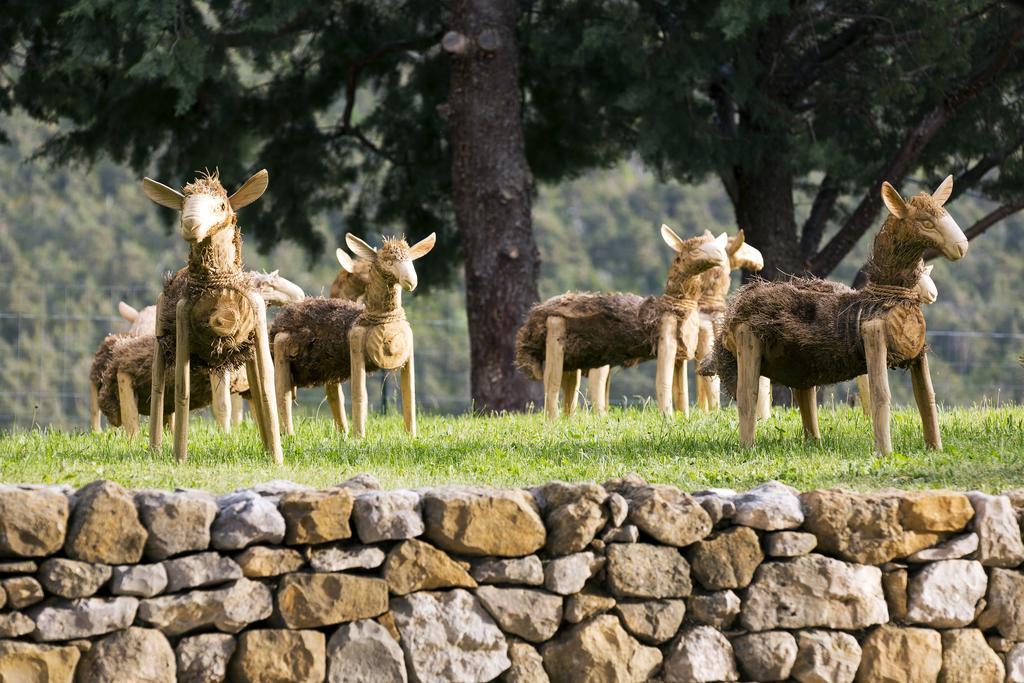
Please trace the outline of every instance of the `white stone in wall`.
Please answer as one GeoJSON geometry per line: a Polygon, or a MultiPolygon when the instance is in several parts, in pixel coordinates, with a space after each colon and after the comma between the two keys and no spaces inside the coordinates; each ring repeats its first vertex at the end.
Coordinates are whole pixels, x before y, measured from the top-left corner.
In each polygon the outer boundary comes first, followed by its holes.
{"type": "Polygon", "coordinates": [[[967,494],[975,511],[972,527],[979,537],[977,558],[984,566],[997,567],[1015,567],[1024,562],[1024,545],[1018,520],[1010,500],[1007,496],[1000,495],[996,496],[975,491],[967,494]]]}
{"type": "Polygon", "coordinates": [[[408,679],[404,656],[401,648],[385,627],[370,618],[345,624],[339,627],[330,638],[326,649],[328,666],[327,683],[405,683],[408,679]]]}
{"type": "Polygon", "coordinates": [[[212,525],[211,534],[213,547],[222,550],[239,550],[254,543],[280,544],[284,537],[286,527],[284,519],[273,502],[250,491],[246,491],[238,494],[232,494],[221,501],[221,507],[212,525]]]}
{"type": "Polygon", "coordinates": [[[700,683],[720,681],[738,681],[739,677],[731,644],[721,632],[709,626],[695,626],[684,629],[667,650],[663,673],[665,682],[700,683]]]}
{"type": "Polygon", "coordinates": [[[93,598],[73,600],[58,600],[30,610],[28,614],[36,622],[36,631],[32,634],[36,641],[70,640],[95,636],[127,628],[134,621],[139,604],[138,599],[131,597],[118,597],[116,598],[93,598]]]}
{"type": "Polygon", "coordinates": [[[167,585],[167,576],[166,571],[161,563],[145,565],[122,565],[113,568],[110,591],[115,595],[126,595],[146,598],[155,596],[163,592],[167,585]]]}
{"type": "Polygon", "coordinates": [[[929,564],[919,572],[911,576],[908,583],[908,607],[906,619],[909,623],[917,623],[939,628],[967,627],[974,619],[978,603],[985,595],[987,584],[987,576],[980,562],[968,560],[947,560],[929,564]]]}

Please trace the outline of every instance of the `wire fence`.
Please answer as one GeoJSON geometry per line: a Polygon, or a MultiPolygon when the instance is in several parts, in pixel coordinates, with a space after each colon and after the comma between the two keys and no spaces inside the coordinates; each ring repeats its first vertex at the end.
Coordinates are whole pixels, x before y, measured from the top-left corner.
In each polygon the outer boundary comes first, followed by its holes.
{"type": "MultiPolygon", "coordinates": [[[[8,310],[0,310],[0,429],[46,426],[70,429],[86,428],[89,416],[89,370],[95,350],[106,334],[124,330],[128,324],[116,314],[118,301],[154,301],[157,293],[151,285],[130,285],[96,288],[88,292],[72,287],[59,287],[46,292],[19,292],[14,284],[0,284],[0,300],[8,310]],[[91,311],[82,310],[85,299],[91,311]]],[[[1024,347],[1024,333],[954,328],[947,324],[945,329],[928,329],[932,375],[937,397],[943,405],[1024,403],[1024,370],[1017,360],[1024,347]]],[[[469,382],[469,353],[464,319],[411,319],[417,335],[417,400],[423,411],[457,414],[471,409],[469,382]]],[[[613,373],[612,403],[620,405],[646,401],[653,393],[653,362],[613,373]]],[[[377,411],[397,407],[397,383],[394,377],[381,375],[370,380],[371,401],[377,411]]],[[[907,404],[913,400],[907,373],[891,373],[895,403],[907,404]]],[[[822,401],[851,402],[856,392],[852,382],[822,390],[822,401]]],[[[326,413],[322,393],[304,389],[299,396],[302,411],[326,413]]],[[[957,315],[943,315],[943,320],[958,319],[957,315]]]]}

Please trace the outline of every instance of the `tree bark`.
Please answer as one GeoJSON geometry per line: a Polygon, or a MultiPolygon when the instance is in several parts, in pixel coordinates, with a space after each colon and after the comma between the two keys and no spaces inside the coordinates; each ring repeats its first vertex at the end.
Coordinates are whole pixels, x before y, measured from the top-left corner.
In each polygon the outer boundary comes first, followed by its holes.
{"type": "Polygon", "coordinates": [[[761,249],[765,262],[764,267],[759,276],[772,280],[803,274],[804,264],[796,229],[793,199],[793,173],[782,156],[768,155],[762,158],[756,168],[745,166],[736,168],[734,172],[736,192],[736,199],[734,205],[738,226],[745,231],[747,241],[761,249]]]}
{"type": "Polygon", "coordinates": [[[525,154],[516,28],[522,5],[515,0],[455,0],[450,7],[450,31],[444,43],[462,48],[450,51],[449,135],[452,152],[452,177],[454,206],[465,262],[465,278],[471,361],[471,392],[475,411],[522,410],[540,395],[536,385],[514,367],[515,334],[530,306],[538,300],[539,253],[533,236],[531,219],[532,177],[525,154]]]}

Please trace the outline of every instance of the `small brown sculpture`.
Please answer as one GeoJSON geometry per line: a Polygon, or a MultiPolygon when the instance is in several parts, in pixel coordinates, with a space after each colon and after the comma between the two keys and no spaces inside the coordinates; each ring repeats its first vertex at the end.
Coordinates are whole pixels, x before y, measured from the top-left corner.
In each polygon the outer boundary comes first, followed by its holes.
{"type": "Polygon", "coordinates": [[[934,248],[950,260],[962,259],[968,248],[967,238],[943,206],[953,189],[950,175],[933,194],[921,193],[906,202],[888,182],[882,183],[882,200],[891,213],[874,239],[873,254],[867,268],[869,283],[863,290],[852,291],[846,286],[819,280],[795,278],[787,282],[755,282],[740,289],[730,303],[722,335],[717,341],[713,362],[704,365],[700,372],[716,371],[737,398],[740,416],[740,443],[754,445],[758,375],[762,375],[794,389],[807,437],[819,439],[815,398],[816,386],[852,379],[865,372],[869,375],[875,450],[883,454],[891,453],[889,367],[910,367],[916,401],[921,414],[926,446],[941,450],[937,413],[925,350],[925,323],[915,289],[922,272],[921,259],[927,249],[934,248]]]}
{"type": "Polygon", "coordinates": [[[354,260],[342,248],[337,248],[335,254],[341,267],[330,287],[330,297],[361,303],[365,302],[366,291],[369,284],[372,264],[366,261],[354,260]]]}
{"type": "Polygon", "coordinates": [[[90,423],[91,431],[96,432],[102,431],[102,412],[99,405],[99,395],[104,373],[109,364],[114,348],[122,339],[148,335],[152,337],[155,327],[156,307],[151,305],[144,308],[140,311],[121,300],[118,305],[118,311],[121,317],[129,323],[129,329],[123,333],[116,333],[109,335],[102,341],[94,355],[94,359],[90,369],[90,423]]]}
{"type": "MultiPolygon", "coordinates": [[[[635,295],[617,293],[609,294],[570,293],[554,297],[533,307],[517,334],[516,364],[536,379],[543,379],[545,388],[545,412],[549,419],[557,419],[559,391],[563,392],[562,412],[567,416],[575,410],[581,369],[595,369],[607,377],[606,366],[631,366],[647,360],[657,359],[656,396],[659,411],[671,416],[673,400],[684,412],[688,411],[686,362],[694,358],[699,331],[698,301],[700,294],[700,275],[710,269],[727,263],[727,237],[724,233],[717,238],[705,235],[683,240],[666,225],[662,225],[662,238],[677,253],[670,267],[664,295],[644,298],[635,295]]],[[[607,397],[606,379],[598,379],[592,387],[595,395],[607,397]]]]}
{"type": "MultiPolygon", "coordinates": [[[[175,372],[175,418],[174,450],[177,460],[186,459],[191,369],[194,361],[197,367],[222,374],[219,392],[224,396],[229,390],[228,372],[244,364],[253,391],[263,443],[277,464],[283,461],[278,426],[277,406],[273,400],[274,372],[267,335],[266,305],[242,269],[241,238],[236,211],[258,199],[267,188],[269,174],[264,170],[254,175],[229,197],[216,174],[206,174],[186,185],[182,193],[148,178],[143,181],[144,191],[154,202],[181,212],[181,234],[190,247],[189,259],[183,277],[171,278],[157,302],[158,311],[152,382],[151,415],[162,415],[167,360],[172,359],[175,372]]],[[[159,451],[163,431],[155,425],[150,432],[150,447],[159,451]]]]}

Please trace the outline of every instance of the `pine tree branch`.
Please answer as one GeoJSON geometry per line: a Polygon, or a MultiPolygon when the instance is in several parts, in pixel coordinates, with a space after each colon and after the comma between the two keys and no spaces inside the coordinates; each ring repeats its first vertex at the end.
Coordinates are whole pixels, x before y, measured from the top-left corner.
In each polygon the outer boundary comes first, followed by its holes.
{"type": "Polygon", "coordinates": [[[801,252],[805,259],[810,258],[818,249],[828,220],[840,194],[838,185],[833,176],[826,174],[820,185],[813,201],[810,213],[801,230],[801,252]]]}

